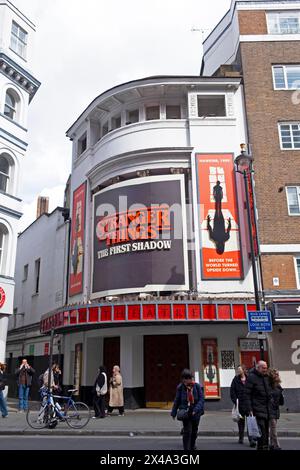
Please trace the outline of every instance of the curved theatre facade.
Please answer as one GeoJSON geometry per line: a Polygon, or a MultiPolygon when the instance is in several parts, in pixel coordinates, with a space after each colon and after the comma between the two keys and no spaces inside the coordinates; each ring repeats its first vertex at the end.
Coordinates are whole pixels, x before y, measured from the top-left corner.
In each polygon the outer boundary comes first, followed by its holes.
{"type": "Polygon", "coordinates": [[[98,366],[103,363],[110,370],[114,364],[120,364],[123,377],[127,407],[166,406],[172,401],[181,370],[189,366],[203,385],[209,406],[222,408],[229,404],[229,387],[236,367],[241,361],[250,365],[260,356],[256,341],[247,337],[246,310],[255,309],[254,302],[242,182],[235,176],[233,161],[242,143],[247,140],[240,78],[151,77],[116,86],[97,97],[82,113],[66,133],[73,143],[71,186],[71,224],[68,287],[68,300],[66,305],[42,316],[40,327],[43,334],[54,328],[61,336],[61,346],[64,359],[64,385],[79,385],[82,397],[88,399],[98,366]]]}

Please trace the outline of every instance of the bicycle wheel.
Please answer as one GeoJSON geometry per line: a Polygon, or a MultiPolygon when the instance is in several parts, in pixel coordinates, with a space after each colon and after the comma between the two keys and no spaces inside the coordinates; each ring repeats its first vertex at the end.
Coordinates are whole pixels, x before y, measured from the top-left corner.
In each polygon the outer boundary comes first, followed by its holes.
{"type": "Polygon", "coordinates": [[[65,418],[68,425],[72,428],[82,428],[87,425],[90,419],[90,412],[89,408],[85,403],[79,402],[73,402],[73,403],[69,405],[66,411],[66,416],[65,418]]]}
{"type": "Polygon", "coordinates": [[[50,421],[53,414],[53,409],[52,405],[47,404],[42,404],[38,402],[31,402],[26,414],[26,420],[29,426],[34,429],[42,429],[47,427],[50,421]]]}

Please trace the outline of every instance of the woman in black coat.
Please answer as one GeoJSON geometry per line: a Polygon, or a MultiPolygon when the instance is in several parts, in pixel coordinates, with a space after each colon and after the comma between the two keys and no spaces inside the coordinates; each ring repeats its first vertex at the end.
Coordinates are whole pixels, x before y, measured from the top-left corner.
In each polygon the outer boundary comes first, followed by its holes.
{"type": "Polygon", "coordinates": [[[284,405],[283,389],[280,384],[281,380],[278,371],[275,369],[269,369],[268,373],[271,387],[271,391],[270,410],[269,414],[270,416],[269,422],[270,442],[270,450],[281,450],[278,439],[277,434],[277,421],[280,416],[280,406],[284,405]]]}
{"type": "Polygon", "coordinates": [[[99,366],[98,372],[93,388],[93,393],[94,397],[93,402],[95,414],[94,418],[105,418],[105,396],[107,392],[107,376],[105,367],[99,366]]]}
{"type": "MultiPolygon", "coordinates": [[[[239,412],[242,417],[238,422],[239,434],[239,443],[243,445],[244,439],[245,417],[247,414],[245,388],[247,377],[246,367],[243,365],[239,365],[237,369],[237,373],[232,381],[230,391],[230,395],[232,402],[236,405],[238,399],[238,404],[239,412]]],[[[255,441],[248,437],[251,447],[255,447],[255,441]]]]}

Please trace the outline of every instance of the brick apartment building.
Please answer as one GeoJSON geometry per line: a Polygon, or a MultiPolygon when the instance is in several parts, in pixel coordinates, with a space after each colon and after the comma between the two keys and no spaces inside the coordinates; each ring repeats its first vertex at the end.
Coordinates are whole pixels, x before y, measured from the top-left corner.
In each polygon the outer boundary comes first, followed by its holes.
{"type": "Polygon", "coordinates": [[[202,76],[243,75],[245,102],[248,127],[248,143],[254,158],[255,186],[263,281],[263,292],[266,305],[273,309],[275,324],[273,333],[269,337],[269,342],[272,364],[280,369],[284,385],[294,407],[300,407],[300,236],[300,54],[300,1],[239,1],[233,0],[230,9],[204,42],[204,53],[201,72],[202,76]]]}

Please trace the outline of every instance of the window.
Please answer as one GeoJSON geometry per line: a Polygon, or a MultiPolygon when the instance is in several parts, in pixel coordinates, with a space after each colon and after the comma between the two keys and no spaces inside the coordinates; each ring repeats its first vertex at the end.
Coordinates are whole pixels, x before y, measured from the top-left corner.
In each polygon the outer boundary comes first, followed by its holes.
{"type": "Polygon", "coordinates": [[[106,122],[102,127],[102,137],[108,133],[108,122],[106,122]]]}
{"type": "Polygon", "coordinates": [[[10,46],[12,50],[22,57],[24,58],[26,57],[27,37],[27,32],[23,29],[16,23],[14,21],[12,22],[11,39],[10,46]]]}
{"type": "Polygon", "coordinates": [[[10,119],[14,119],[16,114],[16,101],[14,97],[10,91],[7,91],[6,93],[5,100],[4,115],[10,118],[10,119]]]}
{"type": "Polygon", "coordinates": [[[9,179],[9,163],[7,159],[4,156],[0,156],[0,191],[7,192],[9,179]]]}
{"type": "Polygon", "coordinates": [[[121,116],[117,116],[112,119],[112,128],[115,129],[120,128],[121,126],[121,116]]]}
{"type": "Polygon", "coordinates": [[[225,95],[198,95],[198,117],[226,117],[226,112],[225,95]]]}
{"type": "Polygon", "coordinates": [[[272,12],[267,15],[268,27],[269,34],[300,34],[300,12],[298,11],[292,12],[294,11],[284,11],[280,12],[272,12]]]}
{"type": "Polygon", "coordinates": [[[287,198],[289,215],[300,215],[300,186],[288,186],[290,187],[286,187],[287,198]]]}
{"type": "Polygon", "coordinates": [[[132,110],[127,112],[127,118],[126,125],[134,123],[139,122],[139,111],[137,108],[136,110],[132,110]]]}
{"type": "Polygon", "coordinates": [[[181,109],[180,105],[166,105],[166,119],[181,119],[181,109]]]}
{"type": "Polygon", "coordinates": [[[273,66],[274,89],[295,89],[300,88],[300,65],[290,65],[286,66],[273,66]]]}
{"type": "Polygon", "coordinates": [[[23,274],[23,281],[26,281],[28,278],[28,269],[29,265],[27,263],[24,267],[23,274]]]}
{"type": "Polygon", "coordinates": [[[300,287],[300,258],[295,258],[296,271],[297,281],[297,286],[299,290],[300,287]]]}
{"type": "Polygon", "coordinates": [[[7,229],[4,225],[0,224],[0,274],[5,274],[5,261],[7,254],[8,237],[8,233],[7,229]]]}
{"type": "Polygon", "coordinates": [[[87,148],[87,133],[84,133],[78,140],[78,150],[77,155],[80,156],[87,148]]]}
{"type": "Polygon", "coordinates": [[[3,259],[4,245],[4,236],[5,238],[4,230],[3,232],[1,225],[0,228],[0,272],[2,271],[1,268],[3,259]]]}
{"type": "Polygon", "coordinates": [[[38,258],[35,262],[35,292],[33,293],[38,294],[39,292],[40,274],[40,266],[41,260],[39,259],[38,258]]]}
{"type": "Polygon", "coordinates": [[[146,108],[146,120],[155,120],[160,119],[160,107],[158,106],[149,106],[147,107],[146,108]]]}
{"type": "Polygon", "coordinates": [[[280,132],[281,148],[284,149],[292,149],[296,150],[299,149],[300,151],[300,123],[288,123],[284,124],[280,124],[279,129],[280,127],[280,132]]]}

